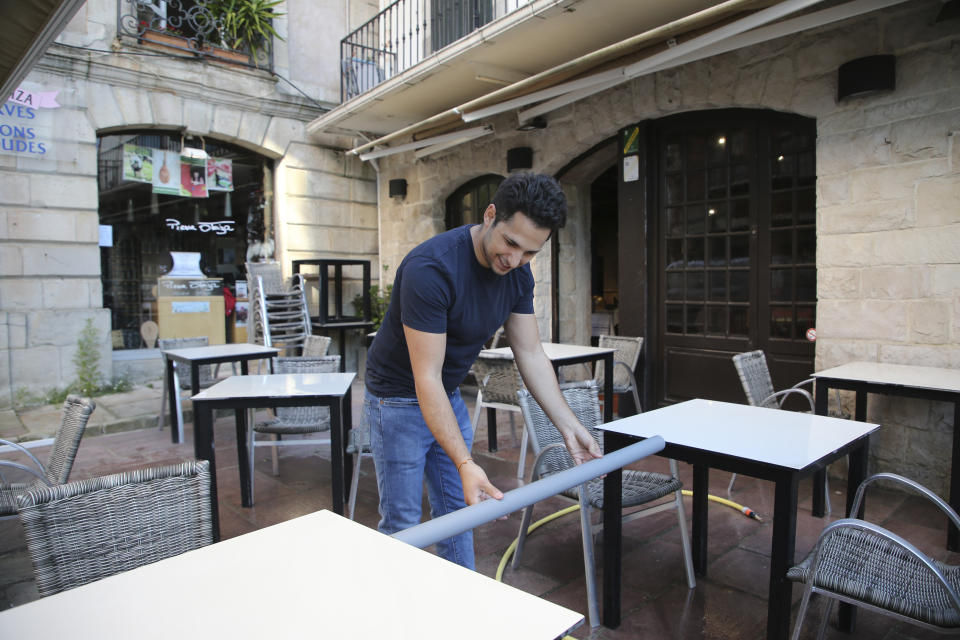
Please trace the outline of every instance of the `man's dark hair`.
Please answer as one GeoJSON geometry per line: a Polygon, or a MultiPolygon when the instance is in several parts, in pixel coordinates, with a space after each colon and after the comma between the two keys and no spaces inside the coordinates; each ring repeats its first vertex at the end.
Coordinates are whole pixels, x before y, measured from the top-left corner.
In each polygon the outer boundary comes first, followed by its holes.
{"type": "Polygon", "coordinates": [[[494,224],[509,220],[516,212],[521,212],[531,220],[537,227],[550,229],[553,233],[565,225],[567,209],[565,196],[559,184],[552,177],[541,174],[522,173],[510,176],[501,183],[493,198],[496,214],[494,224]]]}

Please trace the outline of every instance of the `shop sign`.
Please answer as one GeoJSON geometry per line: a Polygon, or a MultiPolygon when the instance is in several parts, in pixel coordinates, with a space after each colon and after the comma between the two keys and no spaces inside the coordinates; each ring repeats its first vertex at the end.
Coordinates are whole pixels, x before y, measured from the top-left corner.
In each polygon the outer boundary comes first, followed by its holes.
{"type": "Polygon", "coordinates": [[[158,281],[158,295],[164,297],[194,297],[223,296],[222,279],[218,278],[202,279],[177,279],[161,277],[158,281]]]}
{"type": "Polygon", "coordinates": [[[23,87],[18,87],[0,107],[0,154],[34,158],[52,158],[52,147],[53,111],[60,106],[55,99],[59,91],[45,92],[31,91],[23,87]]]}
{"type": "Polygon", "coordinates": [[[214,233],[221,236],[233,232],[235,221],[231,220],[227,220],[203,222],[197,222],[193,224],[185,224],[174,218],[166,218],[166,225],[169,229],[179,232],[186,232],[193,231],[201,233],[214,233]]]}

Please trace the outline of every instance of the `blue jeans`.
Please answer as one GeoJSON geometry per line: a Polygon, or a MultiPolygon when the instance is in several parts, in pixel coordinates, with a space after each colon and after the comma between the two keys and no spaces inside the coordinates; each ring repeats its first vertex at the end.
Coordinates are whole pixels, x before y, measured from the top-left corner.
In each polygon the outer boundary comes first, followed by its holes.
{"type": "MultiPolygon", "coordinates": [[[[437,442],[425,422],[416,398],[379,398],[367,391],[364,400],[364,413],[370,427],[371,447],[373,453],[380,497],[379,510],[381,517],[378,528],[382,533],[391,534],[420,523],[422,514],[423,484],[426,479],[432,518],[466,507],[461,481],[454,463],[437,442]]],[[[437,550],[441,557],[470,569],[475,569],[472,530],[437,543],[437,550]]],[[[472,446],[473,430],[466,407],[458,390],[448,396],[468,450],[472,446]]]]}

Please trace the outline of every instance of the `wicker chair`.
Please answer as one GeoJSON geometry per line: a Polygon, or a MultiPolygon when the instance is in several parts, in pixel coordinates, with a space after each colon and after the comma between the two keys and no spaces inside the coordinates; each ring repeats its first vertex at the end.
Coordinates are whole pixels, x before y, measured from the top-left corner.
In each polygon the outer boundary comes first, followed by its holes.
{"type": "MultiPolygon", "coordinates": [[[[162,351],[166,350],[205,347],[209,345],[208,336],[196,336],[198,337],[174,338],[162,338],[158,340],[158,348],[162,351]]],[[[192,373],[190,367],[182,367],[174,360],[174,366],[180,389],[192,390],[192,373]]],[[[216,380],[213,365],[204,365],[199,367],[199,385],[201,389],[211,386],[216,380]]],[[[158,428],[162,429],[165,423],[165,412],[167,408],[167,396],[168,390],[166,380],[166,360],[164,356],[164,377],[158,421],[158,428]]]]}
{"type": "MultiPolygon", "coordinates": [[[[598,347],[616,349],[614,356],[614,369],[613,392],[617,394],[631,393],[634,402],[635,412],[641,412],[641,406],[634,373],[639,360],[644,339],[640,337],[605,335],[599,335],[598,347]]],[[[594,378],[600,388],[603,388],[605,379],[604,367],[602,362],[597,362],[595,367],[594,378]]]]}
{"type": "Polygon", "coordinates": [[[332,339],[328,336],[308,335],[304,337],[302,356],[307,357],[313,357],[326,356],[332,339]]]}
{"type": "Polygon", "coordinates": [[[82,437],[90,417],[96,406],[93,400],[71,395],[66,398],[63,406],[61,424],[55,437],[46,465],[44,465],[24,447],[15,443],[0,439],[0,444],[6,445],[26,455],[36,467],[7,461],[0,461],[0,466],[27,472],[35,477],[28,483],[8,483],[0,473],[0,516],[12,516],[16,514],[16,497],[25,492],[39,488],[64,484],[68,481],[82,437]]]}
{"type": "MultiPolygon", "coordinates": [[[[475,433],[484,409],[489,411],[504,410],[509,412],[511,431],[515,440],[516,432],[514,415],[521,412],[517,399],[517,391],[524,387],[514,360],[487,358],[478,358],[471,369],[477,381],[478,391],[475,403],[473,419],[473,428],[475,433]]],[[[525,463],[528,444],[528,436],[525,429],[521,438],[521,445],[518,463],[517,478],[523,479],[525,471],[525,463]]]]}
{"type": "Polygon", "coordinates": [[[283,281],[280,264],[274,261],[255,263],[247,262],[246,267],[251,289],[250,296],[252,303],[252,330],[248,330],[248,338],[250,342],[283,348],[290,354],[297,352],[302,345],[305,337],[311,333],[311,322],[308,311],[302,277],[297,273],[288,281],[283,281]]]}
{"type": "MultiPolygon", "coordinates": [[[[823,638],[834,599],[839,600],[941,633],[960,633],[960,566],[948,565],[928,557],[910,542],[880,526],[860,519],[850,518],[834,521],[825,527],[811,553],[801,563],[788,570],[787,579],[806,584],[792,636],[793,640],[798,640],[812,595],[816,593],[828,598],[822,617],[818,637],[823,638]]],[[[879,480],[890,480],[914,490],[938,506],[955,526],[960,527],[960,518],[946,502],[918,483],[891,473],[880,473],[866,478],[856,492],[851,513],[858,514],[867,485],[879,480]]]]}
{"type": "MultiPolygon", "coordinates": [[[[646,516],[676,508],[688,586],[692,589],[696,584],[682,493],[682,483],[677,476],[677,463],[670,459],[670,474],[624,469],[622,477],[622,504],[625,509],[660,502],[625,515],[624,521],[646,516]],[[673,494],[670,501],[659,500],[673,494]]],[[[520,390],[518,399],[536,456],[533,469],[533,480],[571,468],[575,463],[563,443],[562,436],[527,390],[520,390]]],[[[588,602],[588,613],[591,625],[595,627],[599,624],[594,566],[593,539],[590,507],[603,510],[603,479],[597,478],[564,496],[579,501],[588,602]]],[[[593,381],[568,383],[562,386],[563,396],[579,420],[599,442],[601,433],[596,428],[602,423],[597,384],[593,381]]],[[[524,509],[513,562],[514,569],[519,566],[534,504],[524,509]]]]}
{"type": "Polygon", "coordinates": [[[47,596],[213,543],[211,511],[209,462],[194,461],[171,466],[133,471],[34,490],[19,496],[17,500],[40,595],[47,596]]]}
{"type": "MultiPolygon", "coordinates": [[[[811,414],[815,411],[814,400],[812,394],[801,387],[813,383],[814,378],[809,378],[787,389],[775,392],[764,352],[759,350],[733,355],[733,361],[749,404],[753,406],[775,409],[782,409],[784,403],[789,397],[797,395],[803,397],[808,403],[811,414]]],[[[830,502],[829,481],[825,485],[825,498],[827,515],[831,515],[832,511],[830,502]]],[[[728,494],[732,493],[737,474],[733,473],[728,486],[728,494]]]]}

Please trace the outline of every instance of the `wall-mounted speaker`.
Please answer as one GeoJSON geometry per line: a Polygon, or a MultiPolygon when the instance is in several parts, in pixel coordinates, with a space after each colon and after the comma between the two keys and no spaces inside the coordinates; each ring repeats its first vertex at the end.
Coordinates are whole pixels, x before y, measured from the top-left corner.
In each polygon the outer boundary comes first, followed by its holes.
{"type": "Polygon", "coordinates": [[[533,167],[533,150],[529,147],[517,147],[507,150],[507,172],[523,169],[529,169],[533,167]]]}
{"type": "Polygon", "coordinates": [[[388,182],[389,195],[391,198],[395,197],[404,198],[407,193],[407,181],[404,179],[393,179],[388,182]]]}
{"type": "Polygon", "coordinates": [[[879,92],[895,90],[895,55],[873,55],[849,61],[838,68],[838,80],[837,101],[868,95],[879,92]]]}

